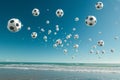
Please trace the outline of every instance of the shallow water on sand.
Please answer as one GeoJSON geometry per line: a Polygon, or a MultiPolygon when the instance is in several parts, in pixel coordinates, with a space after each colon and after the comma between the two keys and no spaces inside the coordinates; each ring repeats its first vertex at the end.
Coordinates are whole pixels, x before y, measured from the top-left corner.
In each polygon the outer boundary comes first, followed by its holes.
{"type": "Polygon", "coordinates": [[[45,70],[30,70],[14,69],[0,69],[0,80],[120,80],[120,73],[104,73],[88,72],[77,72],[61,71],[45,70]]]}

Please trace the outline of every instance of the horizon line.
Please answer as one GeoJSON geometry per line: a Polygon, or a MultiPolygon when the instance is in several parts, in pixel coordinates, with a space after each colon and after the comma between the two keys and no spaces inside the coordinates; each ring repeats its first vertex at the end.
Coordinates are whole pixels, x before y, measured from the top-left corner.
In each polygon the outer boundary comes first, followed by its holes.
{"type": "Polygon", "coordinates": [[[114,63],[104,62],[98,62],[100,63],[96,62],[39,62],[35,61],[37,62],[33,61],[35,62],[30,61],[32,62],[25,61],[27,62],[21,61],[23,62],[17,61],[0,61],[0,63],[34,63],[32,64],[37,63],[59,63],[63,64],[61,63],[70,64],[120,64],[119,62],[114,63]]]}

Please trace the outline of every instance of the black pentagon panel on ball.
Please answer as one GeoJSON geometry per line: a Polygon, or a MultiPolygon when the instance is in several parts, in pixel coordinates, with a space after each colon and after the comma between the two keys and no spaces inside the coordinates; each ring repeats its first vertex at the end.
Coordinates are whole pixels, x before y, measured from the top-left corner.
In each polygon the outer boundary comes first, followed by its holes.
{"type": "Polygon", "coordinates": [[[93,20],[92,16],[90,19],[91,20],[93,20]]]}
{"type": "Polygon", "coordinates": [[[10,30],[14,30],[14,27],[12,26],[10,26],[10,30]]]}
{"type": "Polygon", "coordinates": [[[11,20],[10,23],[13,23],[14,21],[15,20],[11,20]]]}
{"type": "Polygon", "coordinates": [[[35,13],[35,15],[38,15],[38,13],[35,13]]]}
{"type": "Polygon", "coordinates": [[[101,1],[99,4],[102,5],[101,1]]]}
{"type": "Polygon", "coordinates": [[[59,14],[59,10],[57,13],[59,14]]]}
{"type": "Polygon", "coordinates": [[[18,22],[17,24],[16,22],[16,26],[19,26],[18,22]]]}
{"type": "Polygon", "coordinates": [[[37,10],[34,10],[35,13],[37,10]]]}
{"type": "Polygon", "coordinates": [[[35,37],[35,35],[32,36],[35,37]]]}
{"type": "Polygon", "coordinates": [[[21,28],[21,24],[22,25],[20,20],[16,18],[13,18],[9,20],[7,25],[7,29],[11,32],[19,32],[21,28]],[[20,29],[19,30],[19,28],[20,28],[20,29]]]}
{"type": "Polygon", "coordinates": [[[100,8],[100,6],[97,6],[97,8],[100,8]]]}
{"type": "Polygon", "coordinates": [[[91,23],[89,23],[89,25],[94,25],[91,23]]]}

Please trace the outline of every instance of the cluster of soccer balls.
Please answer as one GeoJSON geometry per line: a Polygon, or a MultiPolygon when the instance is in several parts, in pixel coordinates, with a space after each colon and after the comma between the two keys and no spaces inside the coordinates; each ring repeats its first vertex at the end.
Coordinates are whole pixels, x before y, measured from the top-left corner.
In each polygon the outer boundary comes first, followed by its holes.
{"type": "MultiPolygon", "coordinates": [[[[89,16],[85,19],[85,22],[88,27],[89,26],[94,26],[97,22],[97,20],[95,16],[91,15],[89,16]]],[[[103,9],[103,5],[104,6],[102,2],[98,2],[95,4],[95,8],[98,10],[99,10],[103,9]]]]}
{"type": "MultiPolygon", "coordinates": [[[[23,25],[22,24],[20,20],[16,18],[13,18],[9,20],[8,23],[7,27],[10,32],[19,32],[21,29],[23,25]]],[[[91,15],[87,16],[85,20],[85,24],[88,26],[95,26],[97,22],[97,20],[95,16],[91,15]]],[[[55,13],[58,18],[60,18],[64,16],[64,11],[61,9],[57,9],[55,13]]],[[[32,11],[32,15],[36,17],[40,15],[40,10],[36,8],[35,7],[32,11]]],[[[104,6],[102,2],[98,2],[95,4],[95,8],[98,10],[99,10],[103,9],[103,5],[104,6]]],[[[63,41],[60,39],[57,39],[54,45],[52,46],[54,47],[58,47],[56,46],[62,45],[63,41]]],[[[37,38],[37,34],[38,36],[37,32],[33,32],[32,31],[31,36],[33,39],[37,38]]],[[[102,40],[98,41],[98,46],[104,46],[104,42],[105,41],[102,40]]],[[[66,36],[66,40],[64,40],[64,43],[65,42],[72,37],[72,34],[70,34],[66,36]]],[[[73,48],[74,47],[76,49],[80,46],[78,44],[74,44],[73,48]]],[[[75,36],[74,34],[74,39],[78,39],[79,37],[79,36],[77,33],[75,36]]],[[[59,27],[60,26],[56,25],[56,31],[59,31],[59,27]]],[[[47,40],[47,36],[44,36],[43,38],[46,42],[47,40]]],[[[48,35],[51,34],[52,31],[50,30],[48,30],[48,35]]],[[[65,52],[63,53],[67,53],[68,52],[67,49],[62,50],[65,52]]],[[[77,17],[76,16],[75,21],[79,21],[79,18],[77,17]]],[[[51,22],[48,20],[47,19],[46,24],[49,24],[51,22]]],[[[42,28],[41,31],[44,32],[46,31],[42,28]]],[[[28,26],[28,30],[31,30],[30,26],[29,28],[28,26]]],[[[77,30],[75,29],[77,28],[73,28],[73,31],[77,30]]],[[[53,34],[58,34],[56,32],[53,34]]]]}
{"type": "MultiPolygon", "coordinates": [[[[79,39],[79,35],[77,34],[76,34],[73,36],[72,34],[68,34],[68,36],[67,34],[64,40],[60,39],[57,39],[55,42],[55,44],[53,44],[54,49],[55,48],[59,47],[64,48],[63,51],[65,55],[69,52],[68,51],[67,47],[64,47],[64,45],[70,46],[68,39],[72,39],[72,35],[74,39],[77,40],[79,39]]],[[[76,51],[74,52],[78,52],[79,44],[72,44],[72,47],[75,49],[72,49],[76,51]]],[[[73,58],[72,57],[72,59],[73,59],[73,58]]]]}
{"type": "MultiPolygon", "coordinates": [[[[22,24],[20,20],[16,18],[13,18],[9,20],[8,23],[7,27],[10,32],[17,32],[21,30],[22,26],[22,24]]],[[[40,14],[40,10],[36,8],[35,7],[32,11],[32,15],[35,16],[39,16],[40,14]]],[[[56,12],[57,17],[63,17],[64,13],[62,9],[57,9],[56,12]]],[[[37,33],[34,34],[34,32],[30,35],[32,35],[32,38],[37,38],[34,36],[37,36],[37,33]]],[[[49,21],[46,21],[46,23],[49,23],[49,21]]],[[[27,29],[30,30],[30,29],[31,28],[27,29]]]]}
{"type": "MultiPolygon", "coordinates": [[[[7,27],[9,31],[13,32],[17,32],[21,30],[22,26],[22,24],[20,20],[16,18],[13,18],[8,21],[8,26],[7,27]]],[[[86,25],[89,26],[94,26],[96,24],[97,20],[95,16],[88,16],[85,20],[86,25]]],[[[64,13],[65,12],[61,9],[57,9],[56,12],[56,16],[60,18],[61,17],[63,17],[64,13]]],[[[104,6],[102,2],[97,2],[95,5],[95,6],[97,10],[101,10],[103,7],[104,6]]],[[[40,10],[36,8],[35,7],[32,11],[33,16],[39,16],[40,14],[40,10]]],[[[77,17],[76,16],[75,21],[78,21],[80,19],[77,17]]]]}
{"type": "MultiPolygon", "coordinates": [[[[103,54],[107,52],[104,50],[99,51],[99,50],[95,50],[97,48],[97,46],[102,47],[104,46],[104,40],[100,40],[97,42],[97,45],[95,45],[92,47],[93,49],[90,50],[89,53],[95,53],[98,54],[101,53],[103,54]],[[94,50],[93,49],[94,49],[94,50]]],[[[114,53],[115,52],[115,49],[112,48],[112,49],[110,49],[110,51],[108,53],[111,52],[111,53],[114,53]]],[[[116,40],[116,38],[118,39],[118,36],[117,37],[115,37],[115,40],[116,40]]]]}

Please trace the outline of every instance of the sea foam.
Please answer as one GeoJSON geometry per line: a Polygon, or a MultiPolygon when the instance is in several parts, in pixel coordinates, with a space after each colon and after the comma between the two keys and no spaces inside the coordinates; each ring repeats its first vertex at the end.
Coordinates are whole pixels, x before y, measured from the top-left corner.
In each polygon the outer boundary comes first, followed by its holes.
{"type": "Polygon", "coordinates": [[[99,66],[93,65],[95,66],[84,65],[80,66],[82,65],[60,65],[56,64],[58,65],[54,64],[3,64],[5,65],[1,64],[0,67],[0,69],[4,69],[2,68],[7,69],[16,69],[31,70],[46,70],[61,71],[67,71],[82,72],[90,72],[105,73],[120,73],[120,66],[99,66]]]}

